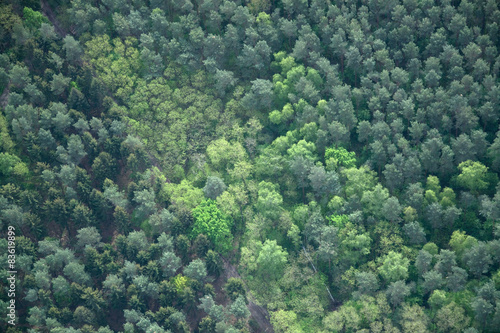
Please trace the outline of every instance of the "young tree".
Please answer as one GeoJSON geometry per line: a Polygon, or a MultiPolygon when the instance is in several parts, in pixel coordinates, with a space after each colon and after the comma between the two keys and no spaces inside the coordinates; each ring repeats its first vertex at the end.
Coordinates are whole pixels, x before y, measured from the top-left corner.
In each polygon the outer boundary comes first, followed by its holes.
{"type": "Polygon", "coordinates": [[[197,235],[202,234],[206,235],[215,246],[218,251],[226,251],[230,248],[232,240],[232,235],[230,229],[231,224],[229,219],[218,209],[215,201],[211,200],[204,201],[193,210],[193,217],[195,221],[191,233],[191,238],[195,238],[197,235]]]}

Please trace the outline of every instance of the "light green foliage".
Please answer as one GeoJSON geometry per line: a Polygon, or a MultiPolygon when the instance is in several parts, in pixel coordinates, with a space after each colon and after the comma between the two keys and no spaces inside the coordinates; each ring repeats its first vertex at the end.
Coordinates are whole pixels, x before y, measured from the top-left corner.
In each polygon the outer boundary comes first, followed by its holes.
{"type": "Polygon", "coordinates": [[[446,187],[445,187],[442,191],[440,195],[441,200],[440,203],[443,207],[449,207],[453,206],[456,202],[456,195],[452,188],[446,187]]]}
{"type": "MultiPolygon", "coordinates": [[[[164,159],[164,168],[172,169],[175,164],[184,166],[189,156],[194,153],[202,153],[214,138],[217,129],[214,125],[221,116],[224,110],[220,102],[210,94],[193,87],[184,87],[177,89],[172,89],[164,78],[158,78],[149,82],[139,81],[133,93],[129,97],[127,101],[129,108],[127,115],[133,131],[146,140],[147,146],[164,159]]],[[[229,151],[225,151],[233,145],[221,145],[217,141],[212,143],[216,149],[213,156],[221,161],[236,161],[233,154],[244,153],[244,150],[235,148],[229,151]],[[217,158],[219,153],[225,153],[221,158],[217,158]]],[[[225,124],[218,125],[220,130],[225,129],[225,124]]],[[[202,81],[207,79],[201,75],[202,81]]]]}
{"type": "Polygon", "coordinates": [[[365,232],[363,228],[355,225],[352,222],[346,221],[344,217],[339,224],[344,224],[343,227],[339,228],[338,237],[340,244],[341,259],[352,265],[360,262],[361,258],[363,258],[371,252],[371,246],[372,240],[369,233],[365,232]]]}
{"type": "Polygon", "coordinates": [[[362,195],[361,199],[361,203],[364,205],[366,213],[375,216],[377,219],[382,217],[383,206],[389,197],[389,193],[387,189],[382,186],[381,184],[377,184],[372,191],[365,190],[362,195]]]}
{"type": "Polygon", "coordinates": [[[342,147],[338,148],[327,148],[325,152],[325,161],[327,168],[333,170],[337,169],[341,167],[346,168],[352,168],[356,167],[356,153],[348,151],[342,147]]]}
{"type": "Polygon", "coordinates": [[[275,279],[279,277],[287,261],[287,256],[288,254],[285,249],[284,251],[281,246],[277,245],[276,241],[271,240],[266,240],[263,244],[257,257],[256,264],[257,262],[257,268],[259,272],[262,276],[264,280],[267,280],[268,278],[275,279]]]}
{"type": "Polygon", "coordinates": [[[27,165],[23,162],[21,160],[18,156],[7,153],[2,152],[0,155],[0,172],[5,178],[13,176],[16,177],[23,177],[27,175],[29,171],[27,165]]]}
{"type": "Polygon", "coordinates": [[[409,259],[405,258],[401,253],[397,253],[393,251],[391,251],[385,256],[379,259],[381,264],[378,268],[378,271],[387,282],[394,282],[399,280],[406,279],[408,276],[409,259]]]}
{"type": "Polygon", "coordinates": [[[303,331],[300,326],[297,322],[297,314],[292,311],[279,310],[272,313],[271,316],[271,322],[276,333],[302,333],[303,331]]]}
{"type": "Polygon", "coordinates": [[[346,179],[346,184],[344,188],[347,198],[353,195],[357,195],[360,199],[366,191],[370,191],[375,187],[376,183],[375,176],[376,176],[375,172],[371,171],[368,167],[364,166],[357,168],[351,168],[342,170],[341,173],[346,179]]]}
{"type": "Polygon", "coordinates": [[[185,179],[183,179],[180,184],[176,184],[170,183],[166,184],[165,191],[170,200],[177,205],[187,207],[185,208],[191,209],[195,207],[200,204],[203,200],[204,196],[202,189],[193,186],[191,182],[185,179]]]}
{"type": "Polygon", "coordinates": [[[449,242],[450,247],[452,248],[459,258],[461,258],[463,254],[475,245],[477,244],[477,239],[471,236],[467,235],[464,231],[463,231],[458,230],[454,231],[449,242]]]}
{"type": "Polygon", "coordinates": [[[233,217],[233,219],[240,217],[243,211],[249,200],[247,191],[245,191],[244,187],[240,185],[230,185],[228,189],[219,196],[217,198],[217,204],[224,213],[228,215],[233,217]]]}
{"type": "Polygon", "coordinates": [[[315,161],[317,158],[316,153],[315,155],[316,148],[315,144],[311,142],[308,142],[304,140],[300,140],[297,144],[293,144],[287,151],[289,156],[292,158],[301,156],[302,157],[311,161],[315,161]]]}
{"type": "Polygon", "coordinates": [[[95,37],[86,43],[85,54],[99,74],[105,85],[115,92],[118,97],[125,100],[132,95],[134,85],[137,79],[140,66],[140,56],[138,51],[134,46],[137,41],[133,38],[127,38],[124,43],[121,39],[116,38],[111,41],[108,35],[101,35],[95,37]]]}
{"type": "Polygon", "coordinates": [[[441,187],[439,183],[439,178],[435,176],[430,176],[427,178],[426,189],[426,190],[430,190],[437,194],[441,192],[441,187]]]}
{"type": "Polygon", "coordinates": [[[281,111],[277,110],[272,111],[269,115],[269,118],[272,123],[277,124],[285,123],[292,119],[292,117],[294,114],[294,110],[291,104],[287,103],[283,108],[281,111]]]}
{"type": "Polygon", "coordinates": [[[25,22],[26,27],[31,30],[33,31],[40,28],[42,23],[47,23],[49,22],[47,18],[41,13],[37,11],[32,10],[31,8],[25,7],[24,6],[23,13],[23,18],[25,22]]]}
{"type": "Polygon", "coordinates": [[[8,123],[2,113],[0,116],[0,144],[4,152],[10,151],[13,148],[14,144],[11,139],[9,135],[8,127],[8,123]]]}
{"type": "Polygon", "coordinates": [[[402,327],[404,333],[412,333],[410,332],[421,333],[428,332],[428,327],[429,319],[425,313],[422,307],[418,305],[404,305],[402,312],[402,327]]]}
{"type": "Polygon", "coordinates": [[[458,175],[457,180],[460,185],[476,193],[487,188],[488,184],[486,177],[487,171],[489,169],[480,162],[476,162],[468,160],[459,164],[458,169],[462,172],[458,175]]]}
{"type": "Polygon", "coordinates": [[[218,251],[227,251],[231,248],[232,240],[232,235],[230,230],[231,226],[231,222],[228,217],[223,214],[219,209],[215,201],[211,200],[205,200],[200,203],[192,212],[194,220],[194,224],[191,233],[191,238],[194,239],[197,235],[202,234],[206,235],[215,246],[218,251]]]}
{"type": "Polygon", "coordinates": [[[459,305],[454,302],[452,302],[439,309],[436,315],[435,322],[437,327],[440,332],[450,332],[455,333],[464,332],[465,328],[469,327],[470,323],[470,318],[466,316],[464,309],[459,305]]]}
{"type": "Polygon", "coordinates": [[[446,296],[446,292],[442,291],[444,290],[434,290],[430,296],[428,301],[431,306],[435,309],[441,308],[446,302],[447,298],[446,296]]]}
{"type": "Polygon", "coordinates": [[[237,162],[243,160],[246,156],[245,150],[243,148],[240,143],[237,142],[232,144],[224,139],[220,139],[212,142],[207,148],[207,155],[211,162],[215,168],[223,170],[233,165],[237,162]]]}
{"type": "Polygon", "coordinates": [[[247,246],[242,248],[242,258],[240,265],[250,274],[255,274],[262,279],[262,283],[271,283],[280,277],[287,262],[288,253],[281,246],[277,245],[276,240],[267,240],[263,243],[252,239],[247,246]]]}
{"type": "Polygon", "coordinates": [[[324,318],[323,323],[324,327],[329,331],[337,332],[348,331],[354,331],[359,330],[362,319],[355,309],[353,305],[344,305],[336,311],[330,313],[324,318]]]}
{"type": "Polygon", "coordinates": [[[263,181],[258,185],[258,197],[256,205],[257,210],[265,216],[272,218],[277,218],[279,215],[282,208],[283,199],[281,195],[277,190],[278,186],[272,183],[263,181]]]}

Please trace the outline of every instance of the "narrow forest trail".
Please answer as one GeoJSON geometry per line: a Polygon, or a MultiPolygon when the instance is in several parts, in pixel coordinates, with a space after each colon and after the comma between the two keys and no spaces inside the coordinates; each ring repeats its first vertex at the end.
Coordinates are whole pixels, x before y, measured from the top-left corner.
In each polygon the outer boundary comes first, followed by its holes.
{"type": "Polygon", "coordinates": [[[55,30],[58,35],[62,38],[64,38],[68,33],[62,26],[58,20],[55,14],[50,6],[47,2],[46,0],[41,0],[41,9],[43,14],[47,17],[54,27],[55,30]]]}
{"type": "MultiPolygon", "coordinates": [[[[258,305],[253,302],[254,298],[250,291],[247,289],[247,297],[249,301],[248,308],[251,314],[251,318],[255,320],[259,327],[259,332],[268,333],[274,332],[273,328],[270,322],[270,317],[268,311],[263,307],[258,305]]],[[[240,275],[237,271],[235,267],[229,263],[230,262],[223,257],[224,266],[224,270],[225,279],[234,278],[238,278],[243,280],[240,275]]]]}

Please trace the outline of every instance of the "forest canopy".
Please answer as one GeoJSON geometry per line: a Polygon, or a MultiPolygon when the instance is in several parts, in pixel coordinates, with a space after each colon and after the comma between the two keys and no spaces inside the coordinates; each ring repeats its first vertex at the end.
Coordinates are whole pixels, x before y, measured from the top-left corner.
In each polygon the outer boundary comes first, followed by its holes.
{"type": "Polygon", "coordinates": [[[359,0],[183,0],[179,1],[109,0],[7,0],[0,4],[0,253],[0,330],[9,333],[199,332],[204,333],[264,332],[322,333],[331,332],[497,332],[500,325],[500,7],[496,0],[359,0]],[[16,270],[14,285],[7,279],[16,270]]]}

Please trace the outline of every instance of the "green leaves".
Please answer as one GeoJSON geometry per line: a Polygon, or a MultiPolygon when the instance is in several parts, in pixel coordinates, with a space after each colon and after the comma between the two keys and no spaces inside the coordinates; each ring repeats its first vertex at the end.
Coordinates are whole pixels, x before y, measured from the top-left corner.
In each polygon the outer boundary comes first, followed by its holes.
{"type": "Polygon", "coordinates": [[[401,253],[391,251],[385,256],[379,259],[382,264],[378,269],[383,278],[388,282],[393,282],[406,279],[408,276],[409,259],[403,257],[401,253]]]}
{"type": "Polygon", "coordinates": [[[258,190],[258,198],[256,206],[257,210],[265,216],[272,219],[278,217],[282,209],[283,199],[281,195],[277,189],[277,185],[269,182],[263,181],[259,183],[258,190]]]}
{"type": "Polygon", "coordinates": [[[22,177],[27,175],[29,171],[27,166],[21,160],[18,156],[7,153],[0,153],[0,175],[6,178],[13,176],[22,177]]]}
{"type": "Polygon", "coordinates": [[[457,179],[458,183],[462,186],[476,193],[487,188],[489,184],[486,179],[488,168],[480,162],[468,160],[459,164],[458,168],[461,172],[457,179]]]}
{"type": "Polygon", "coordinates": [[[351,168],[356,167],[356,153],[348,151],[342,147],[337,148],[327,148],[325,152],[325,162],[327,167],[335,169],[340,168],[338,167],[351,168]]]}
{"type": "Polygon", "coordinates": [[[211,200],[205,200],[192,211],[192,214],[195,220],[191,234],[191,238],[195,238],[197,235],[202,234],[206,235],[215,246],[217,251],[226,252],[231,248],[232,240],[232,235],[230,230],[231,222],[228,217],[221,212],[217,206],[215,201],[211,200]]]}
{"type": "Polygon", "coordinates": [[[25,22],[25,26],[28,28],[33,31],[40,28],[42,23],[49,23],[48,19],[44,16],[40,12],[32,10],[31,8],[25,7],[23,10],[23,17],[25,22]]]}

